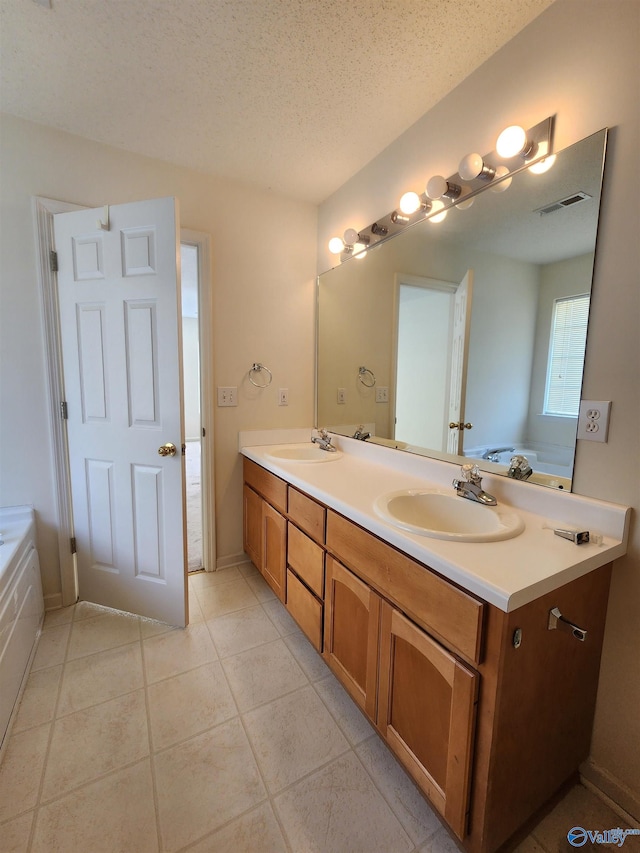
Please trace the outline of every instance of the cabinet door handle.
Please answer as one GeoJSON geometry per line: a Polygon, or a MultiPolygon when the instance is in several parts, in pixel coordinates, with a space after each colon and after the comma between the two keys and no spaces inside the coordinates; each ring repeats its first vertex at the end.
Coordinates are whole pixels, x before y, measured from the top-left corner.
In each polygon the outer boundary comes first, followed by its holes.
{"type": "Polygon", "coordinates": [[[587,635],[587,631],[579,627],[565,618],[557,607],[553,607],[549,613],[548,630],[558,629],[570,634],[581,642],[585,641],[587,635]]]}

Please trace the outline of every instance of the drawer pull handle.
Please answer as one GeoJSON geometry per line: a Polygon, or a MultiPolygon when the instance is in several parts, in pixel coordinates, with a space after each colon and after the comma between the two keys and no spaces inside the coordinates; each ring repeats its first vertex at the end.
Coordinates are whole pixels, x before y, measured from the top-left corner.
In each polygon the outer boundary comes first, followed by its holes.
{"type": "Polygon", "coordinates": [[[579,627],[571,622],[563,616],[558,608],[555,607],[550,610],[549,615],[548,630],[558,629],[570,634],[582,643],[586,640],[587,631],[579,627]]]}

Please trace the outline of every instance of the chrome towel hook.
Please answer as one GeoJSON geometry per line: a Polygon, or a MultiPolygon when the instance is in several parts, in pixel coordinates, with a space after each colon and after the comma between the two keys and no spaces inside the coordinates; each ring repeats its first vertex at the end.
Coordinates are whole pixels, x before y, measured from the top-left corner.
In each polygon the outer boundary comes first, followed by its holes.
{"type": "Polygon", "coordinates": [[[255,387],[262,388],[268,387],[272,381],[272,373],[268,368],[260,363],[254,363],[249,372],[249,380],[255,387]],[[261,383],[255,381],[254,374],[258,375],[264,371],[268,376],[266,382],[261,383]]]}
{"type": "Polygon", "coordinates": [[[358,373],[358,378],[361,383],[366,387],[374,387],[376,383],[376,379],[374,373],[369,369],[360,365],[358,373]],[[372,381],[367,381],[366,377],[372,381]]]}

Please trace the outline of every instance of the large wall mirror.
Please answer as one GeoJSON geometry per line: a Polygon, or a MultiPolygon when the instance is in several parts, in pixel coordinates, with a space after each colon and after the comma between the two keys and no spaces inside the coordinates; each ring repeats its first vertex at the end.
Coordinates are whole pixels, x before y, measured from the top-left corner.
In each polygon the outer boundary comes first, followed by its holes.
{"type": "Polygon", "coordinates": [[[603,130],[558,153],[552,168],[540,175],[524,169],[515,174],[506,192],[482,191],[468,210],[450,209],[445,220],[435,224],[425,219],[318,277],[317,388],[316,425],[345,436],[364,435],[368,440],[402,450],[454,461],[477,460],[481,469],[506,474],[513,455],[525,454],[533,471],[528,481],[565,489],[571,488],[577,425],[577,403],[580,393],[607,132],[603,130]]]}

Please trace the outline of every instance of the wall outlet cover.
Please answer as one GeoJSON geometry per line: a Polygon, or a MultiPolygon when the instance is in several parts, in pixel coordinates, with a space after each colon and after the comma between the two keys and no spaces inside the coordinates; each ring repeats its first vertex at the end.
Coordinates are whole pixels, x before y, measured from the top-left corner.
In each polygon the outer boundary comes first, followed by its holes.
{"type": "Polygon", "coordinates": [[[579,409],[577,438],[592,441],[605,442],[607,441],[611,401],[599,401],[581,400],[579,409]]]}

